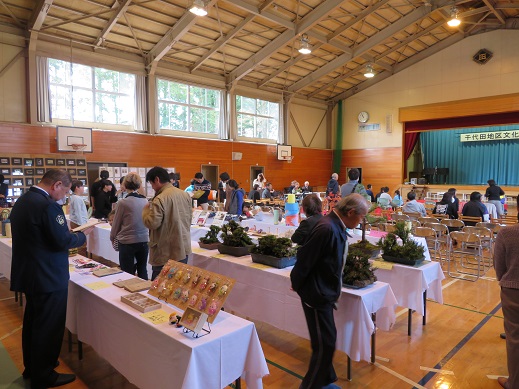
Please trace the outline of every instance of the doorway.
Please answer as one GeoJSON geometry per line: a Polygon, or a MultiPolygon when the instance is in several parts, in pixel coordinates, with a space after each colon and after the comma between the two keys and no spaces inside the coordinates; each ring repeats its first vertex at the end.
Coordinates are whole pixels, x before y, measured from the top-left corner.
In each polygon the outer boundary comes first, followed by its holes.
{"type": "Polygon", "coordinates": [[[255,165],[250,167],[250,190],[252,190],[253,183],[255,179],[257,179],[258,174],[262,173],[265,175],[263,166],[259,166],[255,165]]]}
{"type": "Polygon", "coordinates": [[[211,190],[217,190],[218,188],[219,176],[219,167],[218,165],[214,165],[210,164],[212,165],[201,165],[201,173],[203,174],[204,178],[211,182],[211,190]]]}
{"type": "Polygon", "coordinates": [[[348,174],[349,170],[353,169],[355,168],[359,170],[359,177],[358,182],[361,183],[362,183],[362,168],[358,167],[347,167],[346,169],[346,173],[345,182],[347,183],[349,180],[348,174]]]}

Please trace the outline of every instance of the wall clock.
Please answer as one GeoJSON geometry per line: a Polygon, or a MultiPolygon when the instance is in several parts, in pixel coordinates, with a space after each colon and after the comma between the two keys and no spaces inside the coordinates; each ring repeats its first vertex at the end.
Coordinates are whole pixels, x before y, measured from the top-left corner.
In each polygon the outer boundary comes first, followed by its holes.
{"type": "Polygon", "coordinates": [[[363,111],[358,114],[358,121],[362,123],[366,123],[369,119],[369,115],[368,112],[364,111],[363,111]]]}

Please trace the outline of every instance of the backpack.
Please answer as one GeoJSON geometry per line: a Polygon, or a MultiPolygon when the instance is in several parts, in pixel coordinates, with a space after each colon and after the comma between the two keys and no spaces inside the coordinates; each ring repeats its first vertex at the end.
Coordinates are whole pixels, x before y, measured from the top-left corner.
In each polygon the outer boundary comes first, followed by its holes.
{"type": "Polygon", "coordinates": [[[371,197],[368,193],[367,195],[364,185],[359,183],[356,183],[351,192],[352,193],[357,193],[361,195],[369,202],[371,202],[371,197]],[[363,192],[365,193],[362,193],[363,192]]]}

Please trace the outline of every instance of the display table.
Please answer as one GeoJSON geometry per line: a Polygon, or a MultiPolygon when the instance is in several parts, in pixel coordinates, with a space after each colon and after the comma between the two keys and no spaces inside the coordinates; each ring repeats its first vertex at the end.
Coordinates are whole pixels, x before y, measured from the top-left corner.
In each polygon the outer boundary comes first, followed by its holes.
{"type": "MultiPolygon", "coordinates": [[[[84,285],[101,281],[110,284],[118,280],[131,278],[130,274],[122,273],[100,278],[90,275],[83,275],[72,271],[69,286],[69,295],[67,311],[67,328],[78,336],[79,341],[92,345],[93,349],[131,382],[141,389],[170,388],[200,389],[225,387],[241,376],[250,388],[262,388],[262,377],[269,373],[261,346],[253,323],[221,311],[211,327],[211,333],[198,339],[167,323],[155,325],[142,317],[140,312],[121,302],[120,296],[130,293],[122,289],[112,286],[95,291],[84,285]]],[[[162,310],[172,313],[174,308],[162,302],[162,310]]]]}
{"type": "Polygon", "coordinates": [[[11,269],[12,247],[12,239],[0,236],[0,277],[6,277],[9,281],[11,274],[11,269]]]}
{"type": "MultiPolygon", "coordinates": [[[[309,337],[300,298],[292,289],[289,276],[292,268],[278,269],[259,264],[253,263],[250,256],[236,257],[220,254],[215,250],[205,250],[198,247],[197,243],[193,242],[193,256],[188,260],[190,264],[237,279],[232,294],[227,298],[225,306],[226,310],[235,312],[243,316],[268,323],[275,327],[308,339],[309,337]]],[[[376,324],[379,329],[388,330],[395,321],[395,309],[397,301],[389,285],[383,282],[378,282],[363,289],[356,290],[343,288],[335,318],[338,333],[337,342],[337,349],[343,351],[354,361],[371,361],[370,338],[376,329],[371,314],[376,313],[376,324]]]]}

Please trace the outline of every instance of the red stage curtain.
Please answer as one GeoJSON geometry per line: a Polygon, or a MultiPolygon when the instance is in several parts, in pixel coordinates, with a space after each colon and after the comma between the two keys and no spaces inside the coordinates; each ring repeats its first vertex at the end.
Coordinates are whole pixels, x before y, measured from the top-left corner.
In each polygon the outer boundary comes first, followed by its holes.
{"type": "Polygon", "coordinates": [[[405,136],[405,148],[404,153],[405,151],[405,156],[404,161],[407,161],[409,157],[410,157],[415,146],[418,140],[419,135],[418,131],[413,133],[406,133],[405,136]]]}

